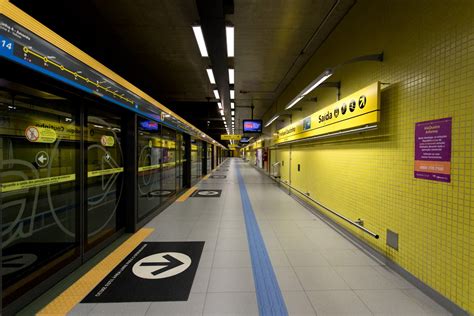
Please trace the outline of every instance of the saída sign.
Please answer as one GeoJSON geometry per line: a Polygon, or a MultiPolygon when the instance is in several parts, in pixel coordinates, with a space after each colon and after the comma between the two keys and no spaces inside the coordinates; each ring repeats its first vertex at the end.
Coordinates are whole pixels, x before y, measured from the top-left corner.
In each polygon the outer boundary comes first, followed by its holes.
{"type": "Polygon", "coordinates": [[[274,139],[274,143],[278,144],[310,137],[327,134],[339,131],[376,123],[380,121],[380,83],[376,82],[315,113],[278,131],[277,135],[274,139]]]}

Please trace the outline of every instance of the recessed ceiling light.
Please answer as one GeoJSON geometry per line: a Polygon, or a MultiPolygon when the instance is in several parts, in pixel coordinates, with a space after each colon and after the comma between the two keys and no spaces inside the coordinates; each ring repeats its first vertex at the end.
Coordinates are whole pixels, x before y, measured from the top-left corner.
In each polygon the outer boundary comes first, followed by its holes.
{"type": "Polygon", "coordinates": [[[230,84],[234,84],[234,68],[233,70],[232,68],[228,70],[229,74],[229,82],[230,84]]]}
{"type": "Polygon", "coordinates": [[[219,99],[219,93],[217,89],[214,89],[213,92],[215,96],[216,99],[219,99]]]}
{"type": "Polygon", "coordinates": [[[234,117],[231,118],[233,122],[235,119],[234,117]]]}
{"type": "Polygon", "coordinates": [[[211,84],[215,84],[216,83],[215,78],[213,72],[211,68],[208,68],[206,69],[209,80],[211,84]]]}
{"type": "Polygon", "coordinates": [[[234,27],[232,26],[226,26],[226,37],[227,49],[227,53],[228,57],[234,57],[234,27]]]}
{"type": "Polygon", "coordinates": [[[204,39],[202,31],[201,26],[193,26],[193,31],[197,42],[199,47],[200,52],[203,58],[204,57],[208,57],[208,54],[204,39]]]}

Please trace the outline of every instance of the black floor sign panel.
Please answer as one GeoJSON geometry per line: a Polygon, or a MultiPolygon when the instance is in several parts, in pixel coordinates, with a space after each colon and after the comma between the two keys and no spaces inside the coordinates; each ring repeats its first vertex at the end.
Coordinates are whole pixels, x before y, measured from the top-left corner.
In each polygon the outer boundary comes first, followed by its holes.
{"type": "Polygon", "coordinates": [[[167,301],[184,301],[188,299],[203,248],[205,242],[143,242],[110,273],[83,299],[82,303],[134,302],[167,301]]]}
{"type": "Polygon", "coordinates": [[[217,198],[221,196],[222,190],[218,189],[202,189],[204,190],[199,190],[195,191],[192,195],[192,197],[213,198],[217,198]]]}
{"type": "Polygon", "coordinates": [[[218,174],[210,176],[210,178],[215,179],[226,179],[226,175],[216,175],[218,174]]]}

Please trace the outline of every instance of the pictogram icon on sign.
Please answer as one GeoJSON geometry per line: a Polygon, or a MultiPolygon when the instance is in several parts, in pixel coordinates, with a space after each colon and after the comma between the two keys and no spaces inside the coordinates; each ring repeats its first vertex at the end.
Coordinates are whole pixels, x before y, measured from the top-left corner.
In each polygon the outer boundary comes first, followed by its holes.
{"type": "Polygon", "coordinates": [[[353,112],[354,111],[356,107],[356,103],[355,100],[351,100],[350,105],[349,103],[349,108],[350,112],[353,112]]]}
{"type": "Polygon", "coordinates": [[[40,151],[36,154],[35,159],[35,160],[38,166],[41,167],[45,167],[48,165],[49,159],[49,155],[44,151],[40,151]]]}
{"type": "Polygon", "coordinates": [[[366,96],[362,95],[363,96],[360,96],[358,104],[360,109],[363,109],[365,106],[367,101],[366,96]]]}
{"type": "Polygon", "coordinates": [[[344,103],[341,107],[341,112],[343,116],[346,112],[347,110],[347,105],[344,103]]]}
{"type": "Polygon", "coordinates": [[[181,273],[188,269],[192,261],[190,257],[185,254],[176,252],[164,252],[151,255],[144,258],[135,263],[132,269],[133,273],[137,276],[144,279],[161,279],[171,277],[181,273]]]}
{"type": "Polygon", "coordinates": [[[39,132],[38,128],[34,126],[30,126],[26,128],[25,132],[25,136],[29,142],[36,142],[39,138],[40,135],[39,132]]]}

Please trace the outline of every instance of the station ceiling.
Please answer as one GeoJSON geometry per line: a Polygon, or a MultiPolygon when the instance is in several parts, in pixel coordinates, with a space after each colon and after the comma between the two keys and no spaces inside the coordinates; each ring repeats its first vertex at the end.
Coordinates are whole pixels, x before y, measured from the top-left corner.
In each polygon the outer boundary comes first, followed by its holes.
{"type": "MultiPolygon", "coordinates": [[[[251,106],[254,105],[254,118],[261,118],[307,61],[321,45],[354,4],[355,0],[234,0],[100,0],[86,0],[74,1],[52,0],[47,2],[24,0],[10,0],[16,5],[72,43],[217,140],[225,131],[213,92],[215,85],[211,85],[206,73],[206,68],[212,66],[217,79],[219,72],[227,72],[226,66],[235,68],[236,133],[241,132],[241,120],[251,118],[251,106]],[[219,54],[207,58],[201,57],[191,26],[205,21],[210,16],[235,26],[235,57],[221,60],[219,54]]],[[[225,38],[207,36],[204,28],[204,35],[207,46],[216,45],[225,49],[225,38]]]]}

